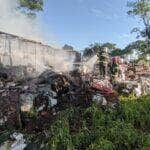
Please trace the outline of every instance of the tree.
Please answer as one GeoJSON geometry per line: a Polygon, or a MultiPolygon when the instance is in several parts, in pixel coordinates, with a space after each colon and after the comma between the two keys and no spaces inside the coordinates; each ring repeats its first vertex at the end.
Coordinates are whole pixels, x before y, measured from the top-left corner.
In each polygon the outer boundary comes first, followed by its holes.
{"type": "Polygon", "coordinates": [[[141,52],[146,48],[146,44],[145,41],[139,40],[134,42],[133,42],[126,46],[124,50],[124,53],[128,54],[132,53],[132,50],[136,50],[140,52],[141,52]]]}
{"type": "Polygon", "coordinates": [[[145,59],[146,59],[147,55],[147,53],[148,55],[150,51],[150,47],[148,47],[148,41],[140,40],[133,42],[126,46],[123,51],[124,54],[132,54],[133,50],[134,50],[139,53],[139,58],[142,59],[140,58],[145,59]]]}
{"type": "Polygon", "coordinates": [[[132,16],[136,16],[140,18],[141,19],[143,23],[145,28],[143,29],[145,30],[140,30],[139,28],[135,28],[131,31],[134,32],[138,32],[138,34],[139,32],[138,37],[140,36],[148,38],[150,41],[150,0],[135,0],[137,1],[128,2],[127,5],[130,9],[127,13],[132,16]]]}
{"type": "Polygon", "coordinates": [[[19,0],[20,4],[19,10],[20,9],[25,13],[31,16],[35,16],[35,12],[42,11],[43,11],[44,4],[44,0],[19,0]]]}
{"type": "Polygon", "coordinates": [[[116,46],[116,44],[107,42],[107,43],[102,44],[101,48],[102,47],[106,47],[110,50],[108,51],[111,52],[117,49],[116,46]]]}
{"type": "Polygon", "coordinates": [[[124,51],[119,48],[114,49],[113,51],[111,51],[110,55],[114,57],[115,56],[122,56],[124,53],[124,51]]]}
{"type": "Polygon", "coordinates": [[[95,43],[90,45],[88,46],[90,47],[85,48],[85,49],[83,53],[83,57],[91,57],[97,54],[100,48],[101,48],[101,44],[99,43],[95,43]]]}
{"type": "Polygon", "coordinates": [[[63,49],[64,50],[74,50],[73,46],[66,44],[62,47],[63,49]]]}
{"type": "Polygon", "coordinates": [[[106,42],[108,43],[99,44],[101,43],[95,43],[90,45],[89,47],[85,48],[84,52],[83,53],[83,57],[91,57],[97,54],[100,49],[104,47],[107,47],[109,49],[109,53],[113,52],[112,51],[117,49],[116,46],[117,45],[112,43],[106,42]]]}

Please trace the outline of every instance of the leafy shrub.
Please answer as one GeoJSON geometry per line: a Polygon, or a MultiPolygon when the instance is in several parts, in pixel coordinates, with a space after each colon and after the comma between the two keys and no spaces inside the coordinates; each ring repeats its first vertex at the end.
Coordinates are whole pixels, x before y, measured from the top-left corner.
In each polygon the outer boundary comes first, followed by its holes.
{"type": "Polygon", "coordinates": [[[87,150],[111,150],[115,149],[115,147],[113,143],[105,139],[101,138],[99,139],[98,139],[93,143],[91,144],[87,150]]]}
{"type": "Polygon", "coordinates": [[[52,150],[68,150],[72,149],[72,143],[71,136],[69,132],[69,126],[68,121],[64,118],[62,118],[62,119],[55,122],[56,123],[52,125],[50,129],[51,137],[49,140],[49,148],[52,150]]]}
{"type": "Polygon", "coordinates": [[[61,111],[55,122],[50,126],[48,139],[44,139],[40,142],[45,144],[46,146],[48,142],[48,149],[55,150],[132,150],[137,149],[142,150],[146,150],[150,149],[150,128],[149,130],[150,124],[150,96],[144,96],[138,99],[132,98],[125,98],[121,103],[119,108],[114,110],[109,108],[103,109],[98,106],[94,103],[90,108],[84,109],[79,107],[75,108],[69,108],[65,110],[61,111]]]}

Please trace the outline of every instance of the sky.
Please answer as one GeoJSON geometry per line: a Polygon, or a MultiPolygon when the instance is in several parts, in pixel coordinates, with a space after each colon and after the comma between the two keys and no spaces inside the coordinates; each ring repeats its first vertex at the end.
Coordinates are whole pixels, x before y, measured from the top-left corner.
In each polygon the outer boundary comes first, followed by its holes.
{"type": "Polygon", "coordinates": [[[47,39],[50,44],[55,45],[63,46],[64,44],[68,44],[73,46],[77,50],[82,51],[86,47],[92,43],[97,42],[99,43],[110,42],[116,43],[118,47],[123,48],[128,44],[136,40],[136,34],[131,34],[131,28],[143,26],[138,19],[127,15],[127,0],[46,0],[44,12],[39,15],[40,18],[44,24],[44,29],[48,35],[49,34],[51,38],[47,39]]]}

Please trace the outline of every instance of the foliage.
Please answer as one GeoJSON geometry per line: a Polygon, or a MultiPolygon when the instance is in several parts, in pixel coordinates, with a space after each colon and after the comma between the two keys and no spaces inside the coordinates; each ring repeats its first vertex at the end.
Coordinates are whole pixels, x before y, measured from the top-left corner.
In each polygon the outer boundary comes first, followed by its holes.
{"type": "Polygon", "coordinates": [[[91,57],[97,54],[100,49],[104,47],[107,47],[109,49],[109,53],[115,55],[119,54],[118,53],[118,49],[120,53],[120,49],[116,47],[116,44],[107,42],[108,43],[102,43],[104,44],[99,43],[95,43],[90,45],[89,47],[85,48],[85,49],[83,53],[83,57],[91,57]]]}
{"type": "Polygon", "coordinates": [[[10,131],[2,131],[4,132],[0,132],[0,145],[4,142],[9,138],[10,131]]]}
{"type": "Polygon", "coordinates": [[[129,15],[137,15],[141,17],[141,18],[144,17],[149,18],[150,17],[148,13],[149,13],[150,9],[149,7],[150,1],[148,0],[138,0],[134,1],[131,2],[130,0],[127,5],[131,8],[128,12],[129,15]]]}
{"type": "Polygon", "coordinates": [[[142,59],[146,60],[147,55],[150,54],[150,42],[147,40],[138,40],[134,42],[133,42],[128,45],[123,49],[117,48],[115,44],[111,43],[106,43],[102,44],[98,43],[92,44],[84,50],[83,55],[84,58],[88,58],[93,56],[97,54],[103,46],[104,47],[108,47],[110,56],[114,57],[115,56],[121,56],[121,57],[125,55],[129,55],[133,53],[133,50],[137,50],[136,51],[139,56],[139,60],[142,59]]]}
{"type": "Polygon", "coordinates": [[[115,149],[119,150],[142,149],[150,149],[150,128],[149,130],[150,122],[150,105],[149,96],[144,96],[140,98],[136,99],[135,97],[131,96],[127,98],[122,98],[119,108],[114,110],[109,108],[103,109],[98,106],[94,102],[91,107],[84,109],[79,107],[77,108],[69,108],[65,110],[61,111],[55,122],[50,126],[49,133],[49,138],[41,139],[41,143],[45,143],[45,146],[48,146],[49,149],[56,150],[74,150],[72,149],[78,150],[82,149],[83,150],[111,150],[115,149]]]}
{"type": "Polygon", "coordinates": [[[44,4],[44,0],[19,0],[20,4],[20,8],[22,11],[30,16],[35,16],[35,12],[42,11],[43,11],[44,4]]]}
{"type": "Polygon", "coordinates": [[[89,47],[85,48],[84,52],[83,53],[83,57],[87,58],[85,57],[91,57],[97,54],[100,48],[101,48],[101,44],[99,43],[96,43],[89,45],[89,47]]]}
{"type": "Polygon", "coordinates": [[[138,40],[137,41],[130,43],[128,46],[127,45],[123,51],[123,54],[132,54],[133,50],[136,50],[138,52],[140,60],[141,59],[146,59],[147,54],[149,54],[150,52],[150,43],[147,41],[142,40],[138,40]]]}
{"type": "Polygon", "coordinates": [[[147,58],[147,54],[149,54],[150,52],[150,0],[137,0],[133,1],[128,1],[127,5],[129,8],[128,15],[132,16],[136,16],[140,18],[144,25],[144,29],[142,29],[142,30],[136,27],[134,28],[133,29],[131,32],[136,32],[137,34],[137,38],[142,37],[146,38],[145,42],[140,40],[132,43],[125,48],[125,53],[130,53],[133,49],[137,49],[136,50],[141,53],[140,54],[139,59],[143,59],[146,60],[147,58]]]}
{"type": "Polygon", "coordinates": [[[73,46],[66,44],[61,48],[64,50],[74,50],[73,46]]]}
{"type": "Polygon", "coordinates": [[[64,118],[61,118],[63,119],[57,121],[51,126],[50,130],[51,136],[52,134],[51,140],[50,138],[48,145],[49,143],[49,148],[53,150],[53,149],[56,150],[54,149],[68,150],[72,149],[72,143],[71,136],[69,132],[69,125],[68,121],[64,118]]]}
{"type": "Polygon", "coordinates": [[[110,43],[109,42],[102,44],[101,48],[102,47],[107,47],[108,48],[110,52],[114,50],[116,50],[116,44],[110,43]]]}
{"type": "Polygon", "coordinates": [[[118,48],[114,50],[113,50],[110,55],[114,57],[115,56],[120,56],[124,55],[124,51],[118,48]]]}
{"type": "Polygon", "coordinates": [[[94,142],[96,143],[92,143],[87,150],[113,150],[115,148],[112,142],[109,141],[105,139],[101,138],[99,139],[98,139],[94,142]]]}
{"type": "Polygon", "coordinates": [[[142,37],[148,37],[146,38],[150,39],[150,14],[149,16],[150,12],[150,0],[137,0],[135,1],[129,1],[128,4],[127,4],[130,9],[128,12],[129,15],[134,16],[138,16],[142,21],[145,27],[145,29],[141,31],[139,28],[135,28],[134,27],[133,32],[139,32],[140,35],[138,35],[138,38],[141,34],[142,37]]]}

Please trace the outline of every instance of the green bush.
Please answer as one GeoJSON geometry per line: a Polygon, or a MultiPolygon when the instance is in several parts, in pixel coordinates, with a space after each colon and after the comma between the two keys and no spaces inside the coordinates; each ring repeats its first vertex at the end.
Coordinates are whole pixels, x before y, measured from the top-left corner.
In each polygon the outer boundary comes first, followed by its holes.
{"type": "Polygon", "coordinates": [[[49,133],[49,137],[40,141],[45,144],[50,150],[133,150],[137,149],[142,150],[149,150],[150,148],[150,106],[150,96],[144,96],[138,99],[132,98],[124,99],[120,103],[120,107],[116,109],[111,109],[109,108],[103,109],[98,106],[94,104],[90,107],[86,109],[80,108],[81,107],[75,108],[69,108],[65,110],[61,111],[55,122],[50,126],[49,133]]]}
{"type": "Polygon", "coordinates": [[[52,150],[68,150],[72,149],[72,143],[71,136],[69,132],[69,126],[68,122],[65,118],[61,118],[63,119],[57,121],[51,126],[50,130],[51,138],[49,140],[48,145],[49,143],[49,148],[52,150]]]}
{"type": "Polygon", "coordinates": [[[111,150],[115,149],[115,147],[113,143],[105,139],[101,138],[99,139],[98,139],[93,143],[91,144],[87,150],[111,150]]]}

